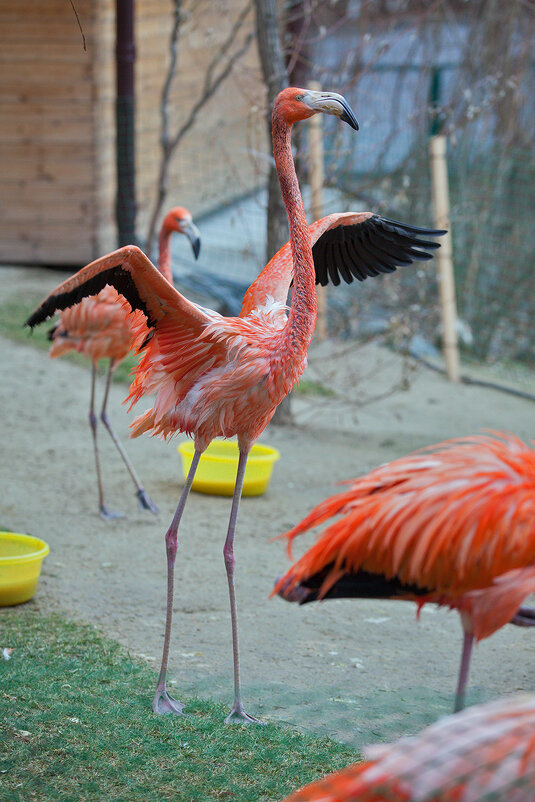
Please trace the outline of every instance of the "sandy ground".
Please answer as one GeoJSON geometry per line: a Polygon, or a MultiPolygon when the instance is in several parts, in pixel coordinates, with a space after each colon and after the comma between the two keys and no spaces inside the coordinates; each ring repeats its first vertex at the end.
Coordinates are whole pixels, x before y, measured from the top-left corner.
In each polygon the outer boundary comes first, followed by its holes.
{"type": "MultiPolygon", "coordinates": [[[[428,608],[416,622],[414,604],[396,602],[334,601],[302,608],[268,597],[274,580],[289,564],[282,543],[269,540],[295,523],[316,503],[335,490],[335,483],[416,448],[446,437],[473,433],[483,428],[508,429],[527,439],[532,435],[534,403],[476,387],[452,386],[437,374],[417,368],[410,388],[356,411],[322,398],[294,404],[298,423],[292,428],[269,427],[262,439],[282,451],[267,494],[242,501],[236,547],[244,697],[250,713],[293,723],[358,745],[412,731],[451,709],[461,644],[461,630],[455,614],[428,608]]],[[[0,421],[4,457],[1,462],[0,522],[3,527],[44,537],[51,548],[33,604],[45,613],[53,610],[92,623],[155,666],[155,678],[163,640],[166,566],[163,536],[174,511],[182,484],[176,445],[145,436],[127,443],[128,451],[160,513],[157,517],[138,511],[132,488],[113,446],[103,432],[101,444],[109,506],[125,511],[124,519],[105,524],[96,513],[96,488],[87,413],[90,373],[63,360],[50,361],[45,353],[0,339],[2,415],[0,421]]],[[[183,519],[177,567],[175,621],[169,669],[178,696],[189,693],[232,701],[232,671],[227,589],[222,550],[229,512],[229,499],[192,494],[183,519]]],[[[535,632],[509,626],[477,647],[473,664],[470,699],[474,701],[534,686],[535,632]]],[[[50,271],[4,268],[0,270],[0,293],[43,294],[65,276],[50,271]]],[[[344,355],[338,375],[346,384],[382,356],[358,351],[344,355]]],[[[124,386],[114,385],[109,409],[117,432],[125,443],[130,419],[121,403],[126,394],[124,386]]],[[[397,367],[387,356],[377,391],[397,367]]],[[[148,710],[153,688],[146,688],[148,710]]],[[[1,615],[17,614],[14,607],[1,615]]]]}

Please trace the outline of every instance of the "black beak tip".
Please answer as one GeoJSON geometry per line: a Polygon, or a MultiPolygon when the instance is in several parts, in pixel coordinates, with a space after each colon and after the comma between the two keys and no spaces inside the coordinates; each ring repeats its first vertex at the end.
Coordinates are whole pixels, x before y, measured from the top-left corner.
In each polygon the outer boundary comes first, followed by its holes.
{"type": "Polygon", "coordinates": [[[197,259],[198,259],[201,247],[201,242],[200,238],[195,238],[192,243],[192,249],[196,260],[197,259]]]}
{"type": "Polygon", "coordinates": [[[355,131],[359,131],[359,125],[353,113],[349,110],[344,109],[344,110],[340,118],[343,122],[345,122],[351,126],[355,131]]]}

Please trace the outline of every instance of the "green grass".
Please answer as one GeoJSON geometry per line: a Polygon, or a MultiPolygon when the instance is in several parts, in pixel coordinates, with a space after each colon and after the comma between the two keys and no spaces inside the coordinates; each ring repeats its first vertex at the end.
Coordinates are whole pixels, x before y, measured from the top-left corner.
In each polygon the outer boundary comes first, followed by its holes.
{"type": "MultiPolygon", "coordinates": [[[[23,325],[25,321],[43,298],[37,296],[33,298],[11,298],[0,303],[0,334],[16,342],[22,342],[43,350],[47,350],[51,347],[47,335],[54,324],[54,319],[37,327],[32,331],[23,325]]],[[[137,363],[138,357],[131,352],[117,367],[114,373],[114,381],[125,383],[130,383],[131,379],[130,372],[137,363]]],[[[65,354],[62,358],[83,366],[89,368],[91,363],[87,358],[73,351],[65,354]]],[[[101,360],[100,369],[108,370],[107,360],[101,360]]]]}
{"type": "Polygon", "coordinates": [[[222,704],[192,698],[187,705],[191,718],[156,717],[149,706],[157,674],[145,664],[133,659],[125,650],[90,627],[71,623],[58,616],[44,618],[27,606],[0,611],[0,648],[13,648],[11,660],[0,660],[0,798],[4,802],[45,802],[99,800],[201,802],[208,800],[232,800],[236,802],[277,801],[299,786],[356,760],[355,752],[340,744],[272,723],[264,727],[226,726],[223,720],[228,711],[222,704]]]}
{"type": "Polygon", "coordinates": [[[310,396],[335,397],[336,393],[330,388],[318,381],[306,380],[301,380],[295,387],[295,392],[301,395],[310,396]]]}

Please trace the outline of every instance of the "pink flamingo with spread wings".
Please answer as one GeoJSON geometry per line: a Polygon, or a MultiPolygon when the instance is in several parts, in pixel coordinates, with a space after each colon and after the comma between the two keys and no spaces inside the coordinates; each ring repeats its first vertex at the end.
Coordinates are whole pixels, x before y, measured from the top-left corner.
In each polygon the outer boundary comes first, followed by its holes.
{"type": "Polygon", "coordinates": [[[384,598],[414,600],[420,609],[428,601],[460,611],[464,640],[455,706],[456,711],[463,707],[473,642],[488,637],[507,623],[535,627],[535,611],[520,605],[535,588],[535,450],[513,436],[501,435],[494,437],[481,435],[444,442],[388,463],[349,483],[349,489],[322,502],[286,535],[290,544],[297,535],[340,515],[277,583],[273,592],[290,601],[306,602],[331,598],[384,598]]]}
{"type": "MultiPolygon", "coordinates": [[[[131,307],[113,286],[107,285],[96,295],[83,298],[80,302],[62,311],[60,321],[48,334],[52,344],[49,355],[54,358],[74,349],[92,360],[92,373],[89,418],[94,450],[98,492],[99,514],[104,519],[120,518],[120,514],[109,510],[105,503],[97,438],[98,419],[95,410],[95,391],[98,360],[106,358],[109,362],[100,418],[111,437],[136,487],[136,494],[141,508],[157,514],[157,508],[146,493],[123,446],[113,430],[106,411],[113,372],[130,351],[140,346],[148,333],[145,315],[140,311],[131,312],[131,307]]],[[[173,281],[171,263],[170,242],[172,233],[177,232],[188,236],[196,258],[200,248],[200,237],[189,211],[182,207],[174,207],[165,216],[160,231],[158,269],[169,282],[173,281]]]]}
{"type": "Polygon", "coordinates": [[[355,764],[312,783],[285,798],[284,802],[417,802],[480,802],[493,799],[502,802],[532,802],[535,798],[535,695],[519,695],[472,707],[460,713],[443,718],[414,736],[403,738],[393,744],[372,746],[365,750],[366,762],[355,764]]]}
{"type": "MultiPolygon", "coordinates": [[[[320,112],[335,115],[358,131],[358,124],[346,100],[336,93],[310,91],[291,87],[278,94],[273,109],[273,150],[283,198],[288,216],[291,239],[279,262],[273,260],[247,295],[240,317],[228,318],[193,304],[175,290],[159,273],[140,250],[130,245],[91,263],[51,293],[26,323],[33,326],[110,282],[127,299],[133,309],[140,309],[146,316],[150,332],[143,345],[146,351],[138,366],[128,397],[134,403],[147,394],[155,393],[154,406],[132,422],[132,437],[148,432],[166,437],[182,431],[194,437],[195,455],[176,511],[166,535],[168,571],[167,613],[161,669],[153,704],[154,712],[182,714],[183,705],[167,694],[166,683],[172,616],[174,576],[178,527],[201,455],[214,436],[237,437],[240,455],[224,553],[230,597],[234,668],[234,704],[226,721],[258,721],[245,711],[241,697],[237,618],[234,582],[234,537],[247,457],[251,447],[271,419],[280,401],[288,394],[306,366],[306,355],[316,320],[315,272],[312,247],[291,151],[291,125],[320,112]],[[294,286],[289,310],[285,305],[290,281],[294,286]]],[[[386,239],[394,253],[384,255],[385,271],[395,264],[400,252],[412,251],[406,240],[417,238],[388,229],[386,239]]],[[[381,270],[362,266],[363,273],[376,276],[381,270]]],[[[414,259],[422,253],[416,241],[414,259]]]]}

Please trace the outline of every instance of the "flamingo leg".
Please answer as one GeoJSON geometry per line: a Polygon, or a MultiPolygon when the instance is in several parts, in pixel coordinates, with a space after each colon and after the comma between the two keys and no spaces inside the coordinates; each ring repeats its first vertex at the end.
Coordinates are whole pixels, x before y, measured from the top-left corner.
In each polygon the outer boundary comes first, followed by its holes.
{"type": "Polygon", "coordinates": [[[235,567],[235,560],[233,547],[236,524],[242,491],[248,452],[240,452],[238,466],[228,530],[223,552],[228,581],[232,629],[234,676],[234,704],[224,723],[252,723],[263,724],[263,722],[247,713],[244,708],[241,696],[239,649],[237,615],[234,575],[235,567]]]}
{"type": "Polygon", "coordinates": [[[95,411],[95,395],[97,368],[93,361],[92,366],[91,391],[89,414],[89,422],[91,430],[94,450],[97,480],[99,509],[100,516],[105,520],[112,520],[122,517],[121,513],[115,512],[108,509],[104,502],[104,496],[100,460],[97,437],[97,430],[98,420],[95,411]]]}
{"type": "Polygon", "coordinates": [[[156,714],[172,713],[176,715],[182,715],[183,705],[168,694],[166,687],[166,681],[172,621],[174,590],[174,571],[178,542],[178,529],[183,512],[193,481],[200,457],[202,452],[196,450],[192,462],[176,511],[165,537],[166,543],[167,565],[167,601],[164,643],[160,673],[152,706],[156,714]]]}
{"type": "Polygon", "coordinates": [[[136,495],[139,501],[140,508],[148,510],[155,514],[158,514],[158,508],[151,500],[141,484],[134,468],[123,446],[117,437],[111,426],[107,413],[107,405],[113,372],[115,368],[114,360],[110,358],[110,362],[106,382],[104,397],[100,417],[119,453],[136,487],[136,495]]]}
{"type": "Polygon", "coordinates": [[[463,638],[463,647],[459,674],[455,700],[454,713],[458,712],[464,708],[466,684],[468,680],[471,656],[473,646],[474,638],[473,634],[465,630],[463,638]]]}

